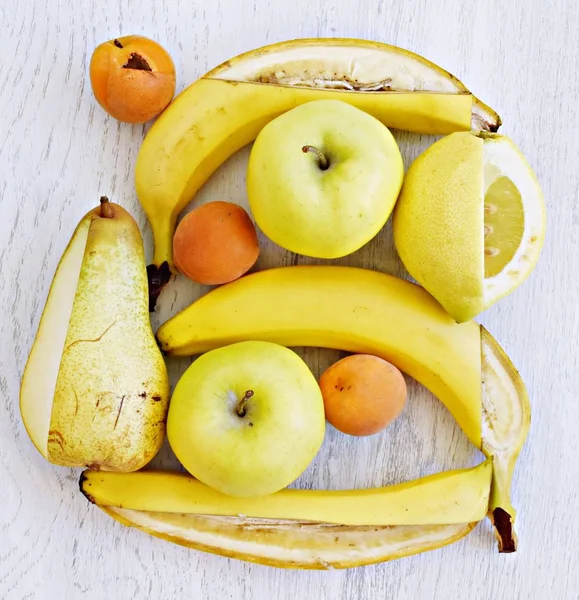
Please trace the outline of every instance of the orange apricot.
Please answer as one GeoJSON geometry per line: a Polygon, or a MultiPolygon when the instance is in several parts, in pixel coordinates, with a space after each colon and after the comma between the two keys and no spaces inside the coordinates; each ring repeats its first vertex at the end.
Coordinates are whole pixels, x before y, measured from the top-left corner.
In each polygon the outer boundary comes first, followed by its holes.
{"type": "Polygon", "coordinates": [[[191,279],[199,283],[213,285],[226,283],[241,277],[253,266],[259,255],[259,247],[255,227],[246,211],[236,204],[220,201],[214,201],[198,207],[184,217],[177,227],[173,241],[174,263],[178,270],[191,279]]]}
{"type": "Polygon", "coordinates": [[[142,123],[150,120],[159,115],[172,100],[175,90],[175,69],[172,59],[165,49],[156,42],[143,36],[132,35],[118,38],[100,44],[93,53],[90,65],[90,76],[92,88],[96,99],[106,112],[120,121],[131,123],[142,123]]]}
{"type": "Polygon", "coordinates": [[[375,356],[359,354],[349,356],[330,366],[321,376],[320,385],[323,397],[327,421],[340,431],[353,436],[365,436],[374,434],[382,430],[400,415],[405,405],[407,393],[405,380],[401,372],[389,362],[375,356]]]}

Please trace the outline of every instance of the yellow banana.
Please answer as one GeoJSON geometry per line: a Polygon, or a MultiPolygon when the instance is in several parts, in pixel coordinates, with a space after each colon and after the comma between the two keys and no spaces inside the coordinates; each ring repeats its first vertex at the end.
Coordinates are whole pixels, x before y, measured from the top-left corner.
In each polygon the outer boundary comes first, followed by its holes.
{"type": "Polygon", "coordinates": [[[220,65],[183,91],[158,119],[145,138],[136,162],[136,185],[137,193],[152,226],[155,245],[153,264],[149,266],[151,309],[161,290],[175,270],[172,258],[172,238],[178,216],[202,185],[225,160],[242,147],[254,140],[261,129],[271,120],[297,105],[323,98],[340,99],[368,112],[390,127],[425,133],[440,134],[473,128],[496,131],[500,125],[500,117],[487,106],[471,95],[464,85],[450,74],[423,58],[406,50],[380,43],[353,39],[316,39],[283,42],[249,52],[220,65]]]}
{"type": "Polygon", "coordinates": [[[488,508],[492,469],[492,462],[488,460],[474,468],[440,473],[413,481],[377,489],[330,491],[286,489],[261,498],[233,498],[220,493],[185,474],[153,471],[126,474],[86,471],[81,475],[80,489],[89,500],[126,525],[134,526],[167,540],[204,550],[278,566],[309,568],[354,566],[376,562],[431,549],[451,542],[470,531],[472,524],[484,518],[488,508]]]}
{"type": "Polygon", "coordinates": [[[230,516],[333,523],[339,525],[361,526],[366,525],[424,525],[465,523],[482,520],[488,509],[492,470],[492,461],[488,460],[473,468],[443,472],[400,484],[373,489],[331,491],[287,489],[258,498],[233,497],[219,492],[186,474],[157,471],[143,471],[129,474],[85,471],[81,477],[80,488],[90,501],[98,505],[113,506],[142,511],[230,516]]]}
{"type": "Polygon", "coordinates": [[[529,402],[523,383],[506,355],[490,335],[473,321],[457,324],[423,288],[391,276],[368,270],[333,266],[299,266],[274,269],[255,273],[213,290],[161,326],[157,333],[158,342],[165,354],[176,355],[198,354],[233,342],[256,339],[274,342],[289,346],[316,346],[377,355],[390,361],[431,390],[446,406],[474,445],[494,457],[493,482],[489,515],[494,524],[501,551],[513,551],[517,545],[513,527],[515,512],[510,502],[510,483],[515,462],[528,430],[530,418],[529,402]]]}

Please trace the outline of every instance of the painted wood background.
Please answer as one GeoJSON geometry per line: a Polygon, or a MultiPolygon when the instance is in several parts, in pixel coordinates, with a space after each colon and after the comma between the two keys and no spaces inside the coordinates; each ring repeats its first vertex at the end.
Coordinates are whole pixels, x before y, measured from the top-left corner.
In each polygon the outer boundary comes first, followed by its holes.
{"type": "MultiPolygon", "coordinates": [[[[0,598],[10,600],[25,598],[119,600],[136,598],[345,599],[579,599],[579,493],[579,421],[577,344],[579,340],[579,120],[577,116],[579,45],[579,8],[574,0],[552,0],[547,4],[522,0],[465,3],[461,0],[426,1],[302,0],[138,1],[0,0],[0,451],[0,598]],[[150,230],[134,192],[133,167],[146,127],[121,124],[105,115],[93,98],[86,68],[93,48],[105,39],[133,33],[149,34],[168,48],[176,61],[179,91],[222,60],[266,43],[298,37],[323,36],[363,37],[401,45],[424,55],[459,76],[475,93],[498,110],[505,121],[503,132],[513,137],[528,157],[544,187],[549,212],[548,237],[542,259],[531,280],[480,318],[520,368],[532,398],[533,424],[514,480],[514,502],[519,509],[520,552],[499,556],[488,522],[484,522],[465,540],[435,552],[367,568],[332,572],[294,572],[277,570],[190,551],[120,526],[86,501],[77,488],[79,470],[52,467],[39,456],[26,436],[18,410],[19,382],[56,264],[78,220],[105,193],[131,211],[139,221],[150,254],[150,230]]],[[[475,464],[480,458],[442,406],[414,384],[406,413],[388,431],[368,439],[350,440],[329,429],[322,452],[296,485],[324,487],[363,487],[390,483],[445,469],[475,464]]],[[[220,199],[245,203],[244,173],[248,154],[247,148],[225,164],[201,191],[194,203],[220,199]]],[[[402,275],[388,226],[377,239],[343,262],[402,275]]],[[[155,326],[204,291],[181,279],[163,294],[155,326]]],[[[397,134],[407,165],[432,139],[401,133],[397,134]]],[[[290,255],[264,240],[259,268],[288,263],[290,255]]],[[[309,349],[304,355],[316,374],[340,354],[309,349]]],[[[166,448],[155,463],[173,469],[176,464],[166,448]]],[[[189,361],[170,361],[173,383],[189,361]]]]}

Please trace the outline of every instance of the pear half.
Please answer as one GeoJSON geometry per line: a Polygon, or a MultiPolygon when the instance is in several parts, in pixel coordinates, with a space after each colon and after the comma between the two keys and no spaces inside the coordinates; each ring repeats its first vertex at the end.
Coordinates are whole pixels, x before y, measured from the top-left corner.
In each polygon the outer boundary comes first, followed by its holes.
{"type": "Polygon", "coordinates": [[[87,466],[95,470],[134,471],[149,463],[163,443],[169,396],[169,383],[164,361],[153,335],[149,318],[147,278],[141,234],[135,220],[122,208],[102,197],[101,205],[88,213],[78,225],[56,271],[35,339],[23,374],[20,397],[21,414],[29,436],[40,453],[51,462],[63,466],[87,466]]]}

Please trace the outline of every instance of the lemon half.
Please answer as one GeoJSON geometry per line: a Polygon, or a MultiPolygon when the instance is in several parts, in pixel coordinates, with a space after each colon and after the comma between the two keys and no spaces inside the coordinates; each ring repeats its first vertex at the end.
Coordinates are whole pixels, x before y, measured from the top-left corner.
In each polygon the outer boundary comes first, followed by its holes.
{"type": "Polygon", "coordinates": [[[458,322],[469,320],[520,285],[534,268],[543,245],[546,218],[542,191],[535,174],[516,145],[505,136],[483,132],[462,132],[449,135],[434,144],[417,158],[409,169],[394,214],[393,227],[395,243],[400,257],[409,273],[434,296],[458,322]]]}

